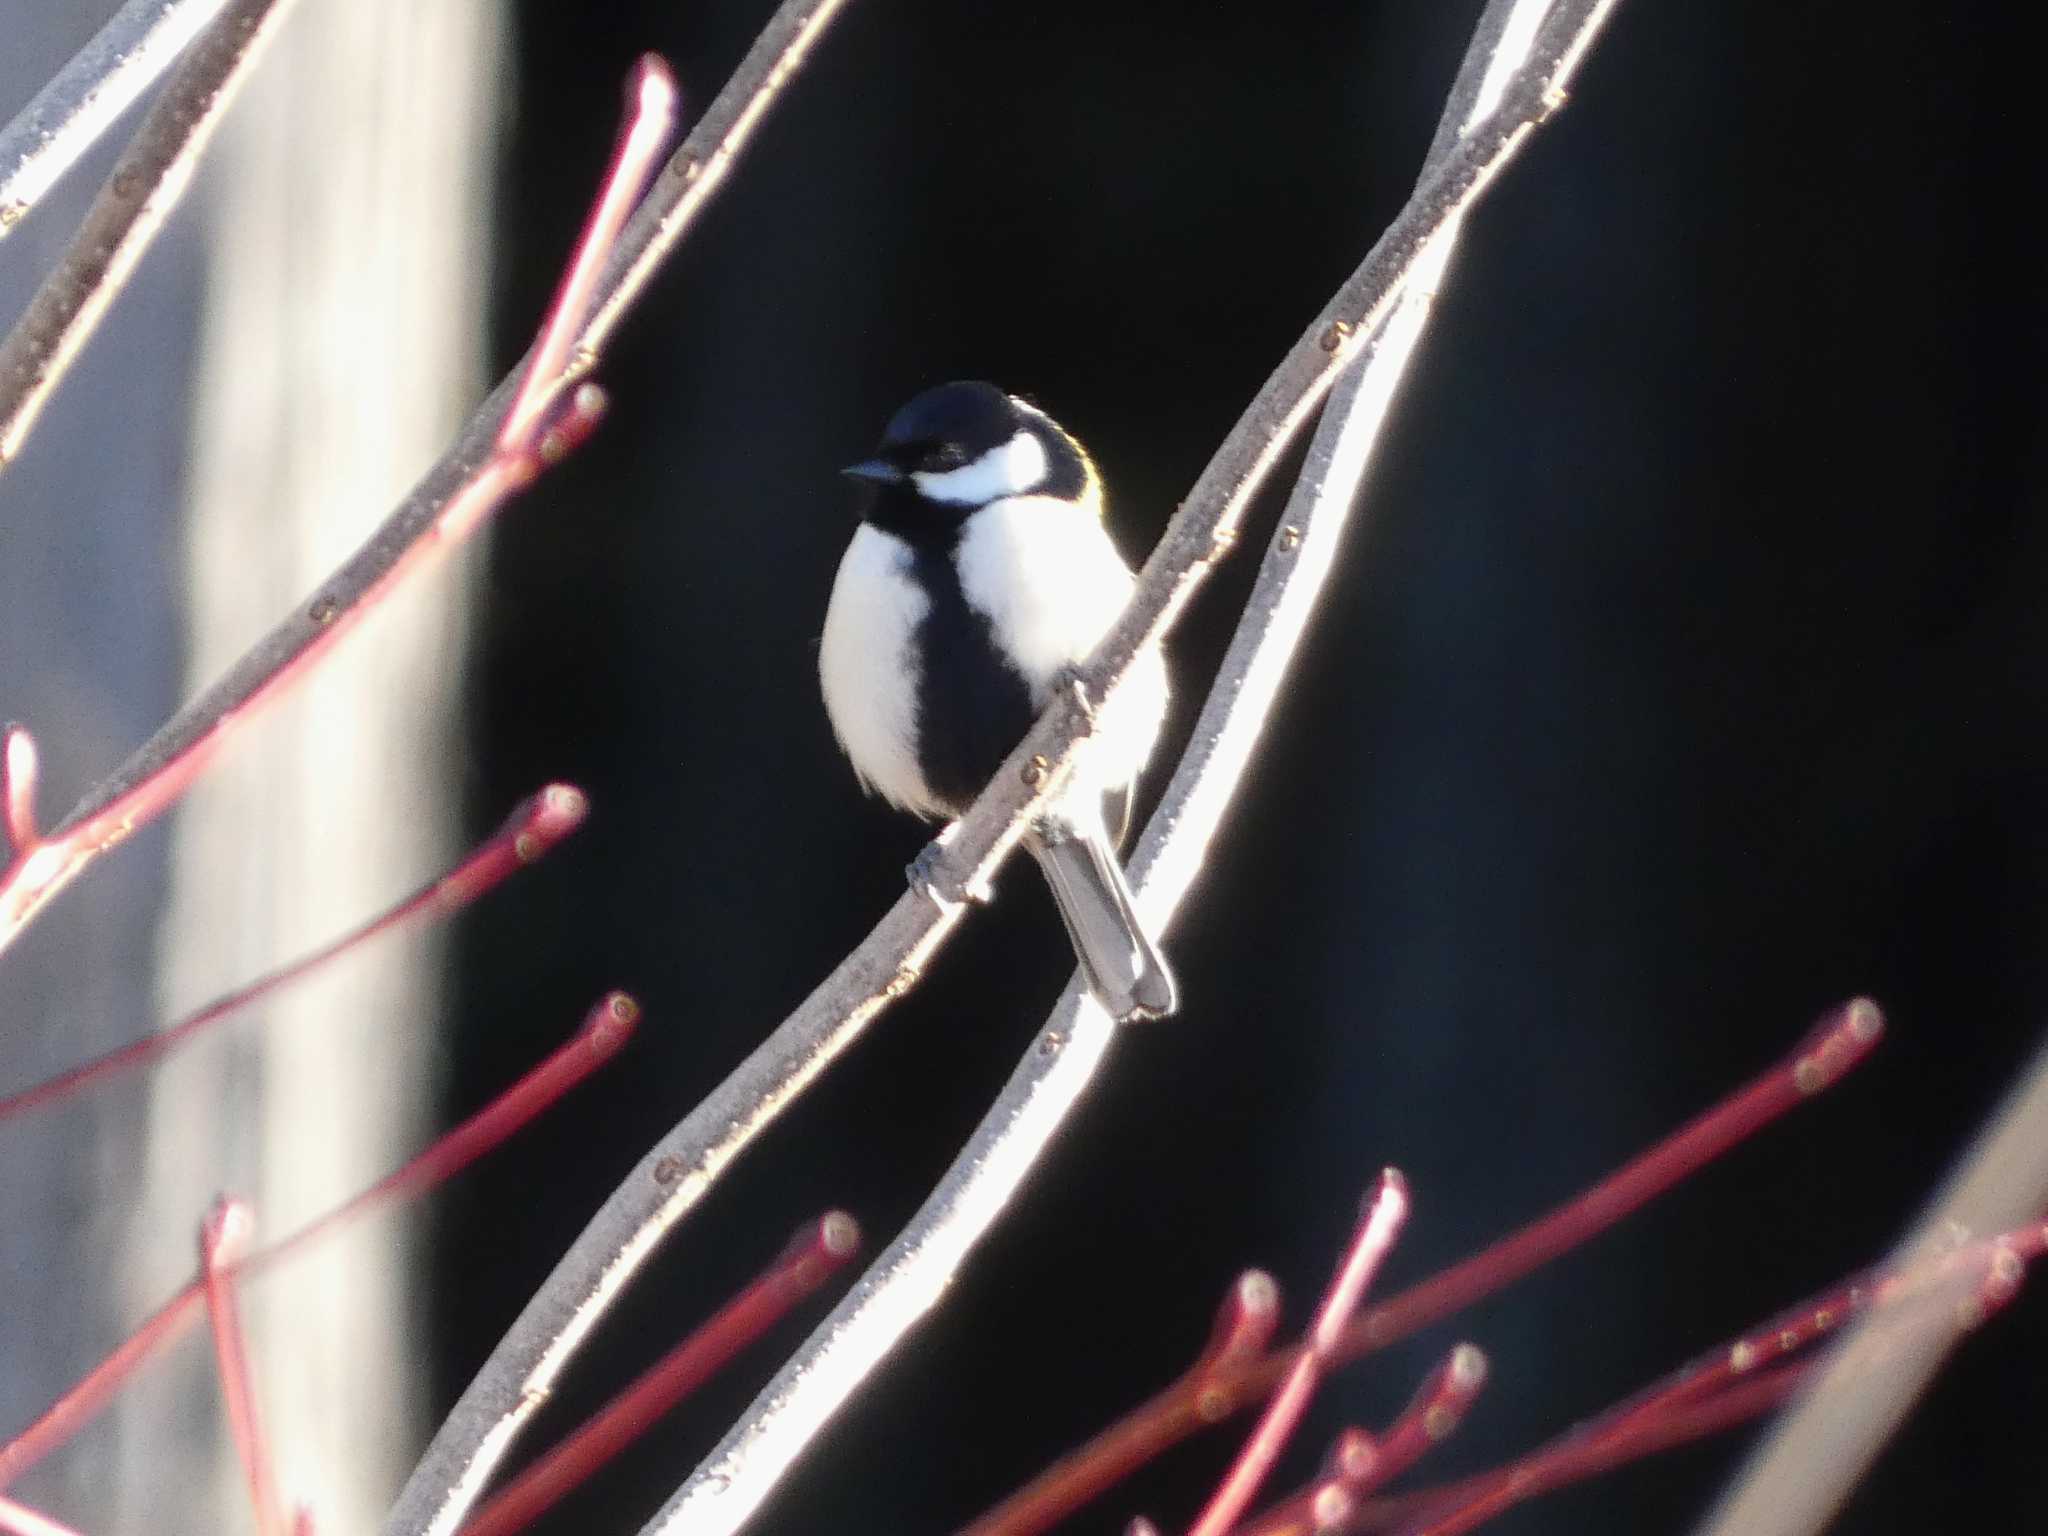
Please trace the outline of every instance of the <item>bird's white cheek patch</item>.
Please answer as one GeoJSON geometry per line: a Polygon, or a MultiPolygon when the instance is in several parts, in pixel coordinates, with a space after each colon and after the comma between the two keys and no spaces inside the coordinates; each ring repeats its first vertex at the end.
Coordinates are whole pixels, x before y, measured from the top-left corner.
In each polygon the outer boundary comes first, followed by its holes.
{"type": "Polygon", "coordinates": [[[943,472],[914,471],[912,478],[923,497],[952,505],[978,506],[998,498],[1030,491],[1042,483],[1048,470],[1044,444],[1031,432],[1021,432],[959,469],[943,472]]]}

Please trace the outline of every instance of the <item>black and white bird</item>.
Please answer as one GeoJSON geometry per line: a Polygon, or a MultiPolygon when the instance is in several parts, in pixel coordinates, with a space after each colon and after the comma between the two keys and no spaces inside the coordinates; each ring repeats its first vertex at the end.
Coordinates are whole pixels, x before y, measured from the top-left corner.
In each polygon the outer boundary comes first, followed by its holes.
{"type": "MultiPolygon", "coordinates": [[[[1102,524],[1102,489],[1094,464],[1079,443],[1039,409],[984,382],[954,382],[918,394],[890,420],[874,455],[844,471],[869,487],[859,525],[839,567],[821,639],[820,680],[832,727],[864,787],[899,807],[931,820],[952,820],[969,806],[1068,676],[1115,624],[1135,584],[1102,524]]],[[[1178,1001],[1172,974],[1140,923],[1114,851],[1127,828],[1133,783],[1152,750],[1169,697],[1164,661],[1155,650],[1142,656],[1117,693],[1097,708],[1067,791],[1024,839],[1046,874],[1092,993],[1117,1020],[1169,1014],[1178,1001]]]]}

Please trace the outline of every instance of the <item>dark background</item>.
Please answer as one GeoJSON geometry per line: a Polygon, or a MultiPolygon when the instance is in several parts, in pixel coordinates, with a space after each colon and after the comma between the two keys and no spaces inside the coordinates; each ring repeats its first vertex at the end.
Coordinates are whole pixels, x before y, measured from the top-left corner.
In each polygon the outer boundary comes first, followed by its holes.
{"type": "MultiPolygon", "coordinates": [[[[1332,1382],[1284,1471],[1291,1484],[1344,1422],[1382,1423],[1456,1337],[1488,1349],[1495,1378],[1467,1426],[1426,1469],[1449,1476],[1522,1449],[1883,1251],[1998,1099],[2037,1037],[2048,860],[2040,753],[2043,291],[2024,7],[1628,3],[1582,72],[1571,107],[1535,139],[1476,215],[1271,740],[1171,940],[1188,1005],[1176,1022],[1126,1036],[1070,1130],[948,1298],[786,1482],[762,1530],[937,1532],[964,1521],[1184,1366],[1238,1269],[1271,1268],[1303,1319],[1379,1166],[1406,1169],[1417,1209],[1387,1279],[1401,1285],[1547,1209],[1779,1056],[1822,1009],[1862,991],[1886,1005],[1894,1032],[1864,1072],[1622,1228],[1458,1321],[1332,1382]]],[[[462,1038],[452,1117],[545,1051],[604,986],[633,988],[650,1014],[633,1055],[439,1205],[439,1403],[449,1402],[613,1181],[811,987],[895,896],[923,832],[857,793],[816,700],[815,645],[852,502],[834,475],[917,387],[977,375],[1035,395],[1099,455],[1123,546],[1137,558],[1267,372],[1398,207],[1417,169],[1478,5],[856,4],[841,19],[606,362],[614,416],[497,534],[473,686],[469,802],[479,832],[544,779],[573,779],[595,799],[588,832],[460,926],[462,1038]]],[[[1048,901],[1021,866],[928,979],[738,1165],[606,1324],[532,1438],[549,1440],[740,1285],[808,1215],[842,1204],[882,1243],[912,1211],[997,1091],[1070,968],[1048,901]]],[[[500,363],[523,348],[595,184],[634,55],[663,52],[700,108],[770,7],[524,5],[495,285],[500,363]]],[[[2040,1509],[2044,1305],[2029,1299],[1970,1344],[1841,1522],[1853,1532],[1936,1532],[2040,1509]]],[[[816,1304],[560,1512],[553,1531],[636,1530],[822,1312],[816,1304]]],[[[1501,1532],[1684,1531],[1741,1452],[1727,1439],[1525,1508],[1501,1532]]],[[[1108,1533],[1139,1511],[1184,1525],[1240,1438],[1234,1427],[1164,1460],[1074,1523],[1108,1533]]],[[[1210,585],[1173,645],[1184,732],[1251,573],[1249,555],[1210,585]]]]}

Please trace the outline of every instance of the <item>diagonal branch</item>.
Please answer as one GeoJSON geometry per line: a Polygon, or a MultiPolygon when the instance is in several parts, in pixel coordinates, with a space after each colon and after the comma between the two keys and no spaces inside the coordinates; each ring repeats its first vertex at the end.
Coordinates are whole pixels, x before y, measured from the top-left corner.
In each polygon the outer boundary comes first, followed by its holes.
{"type": "Polygon", "coordinates": [[[104,185],[75,236],[11,333],[0,344],[0,470],[16,458],[40,411],[184,193],[199,160],[232,99],[291,6],[291,0],[229,0],[216,21],[199,38],[177,68],[104,185]]]}
{"type": "MultiPolygon", "coordinates": [[[[1357,358],[1331,402],[1192,741],[1132,862],[1130,877],[1147,924],[1162,929],[1192,882],[1275,703],[1282,674],[1300,641],[1396,386],[1419,337],[1463,212],[1535,124],[1547,117],[1614,0],[1493,0],[1451,102],[1474,102],[1481,114],[1425,171],[1407,206],[1268,382],[1213,458],[1147,563],[1130,607],[1083,673],[1096,697],[1114,688],[1143,647],[1156,643],[1216,557],[1234,540],[1244,510],[1281,452],[1346,364],[1357,358]],[[1523,55],[1503,61],[1487,41],[1524,38],[1523,55]],[[1522,21],[1537,8],[1540,27],[1522,21]]],[[[1073,986],[961,1155],[911,1223],[645,1530],[666,1536],[733,1532],[753,1513],[804,1447],[910,1327],[935,1304],[970,1247],[1002,1211],[1104,1059],[1114,1026],[1073,986]]],[[[1083,723],[1077,703],[1063,702],[1042,719],[956,829],[949,856],[979,881],[1012,843],[1038,795],[1057,782],[1083,723]]],[[[817,1035],[790,1033],[811,1023],[830,981],[763,1048],[786,1053],[820,1047],[817,1035]]],[[[839,999],[833,1050],[886,1000],[880,994],[839,999]]],[[[530,1316],[592,1239],[642,1240],[604,1228],[630,1181],[586,1233],[529,1312],[530,1316]]],[[[870,977],[894,975],[890,953],[873,954],[906,906],[902,903],[840,971],[869,957],[870,977]]],[[[667,1156],[738,1150],[724,1120],[709,1144],[670,1136],[667,1156]]],[[[793,1084],[770,1078],[747,1103],[750,1119],[764,1122],[793,1084]]],[[[750,1059],[713,1100],[728,1105],[750,1059]]]]}
{"type": "Polygon", "coordinates": [[[42,197],[119,117],[221,8],[226,0],[130,0],[0,133],[0,239],[4,239],[42,197]]]}

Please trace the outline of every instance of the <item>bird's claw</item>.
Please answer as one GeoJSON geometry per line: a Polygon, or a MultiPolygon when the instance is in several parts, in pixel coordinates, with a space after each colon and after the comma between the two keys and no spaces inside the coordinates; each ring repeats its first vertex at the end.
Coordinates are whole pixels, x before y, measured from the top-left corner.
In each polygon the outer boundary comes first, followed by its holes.
{"type": "Polygon", "coordinates": [[[967,903],[986,904],[993,894],[985,882],[963,882],[955,876],[947,857],[946,839],[942,836],[927,844],[905,868],[906,879],[911,889],[926,896],[942,909],[950,909],[967,903]]]}

